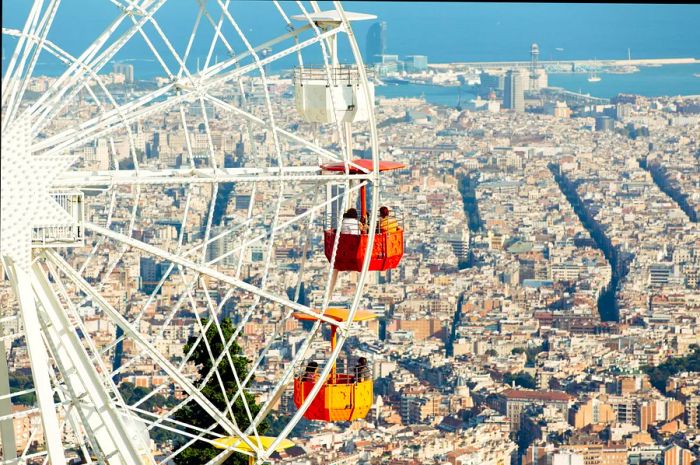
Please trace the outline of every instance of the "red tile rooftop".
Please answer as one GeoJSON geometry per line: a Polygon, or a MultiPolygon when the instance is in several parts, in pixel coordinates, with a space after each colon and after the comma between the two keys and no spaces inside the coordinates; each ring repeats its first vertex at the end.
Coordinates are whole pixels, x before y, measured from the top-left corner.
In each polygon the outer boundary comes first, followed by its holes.
{"type": "Polygon", "coordinates": [[[564,392],[560,391],[533,391],[512,389],[508,389],[502,392],[502,395],[508,399],[538,400],[567,402],[565,401],[573,400],[573,398],[564,392]]]}

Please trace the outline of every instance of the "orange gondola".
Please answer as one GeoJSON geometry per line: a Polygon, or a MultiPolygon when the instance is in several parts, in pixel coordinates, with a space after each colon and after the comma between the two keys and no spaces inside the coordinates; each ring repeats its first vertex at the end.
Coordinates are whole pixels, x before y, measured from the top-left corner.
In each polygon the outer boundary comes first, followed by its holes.
{"type": "MultiPolygon", "coordinates": [[[[404,251],[404,229],[396,222],[398,226],[393,230],[387,231],[379,230],[375,235],[369,267],[369,271],[384,271],[395,268],[399,265],[404,251]]],[[[334,267],[338,271],[361,271],[368,245],[368,234],[340,234],[334,267]]],[[[373,161],[365,159],[354,159],[347,167],[347,173],[352,174],[361,174],[373,170],[373,161]]],[[[324,250],[326,258],[331,262],[336,236],[336,229],[325,229],[324,234],[324,250]]],[[[404,163],[380,161],[378,167],[380,172],[405,168],[404,163]]],[[[321,164],[321,170],[333,172],[346,172],[346,163],[321,164]]],[[[360,193],[361,218],[365,218],[367,210],[366,203],[366,186],[361,186],[360,193]]]]}
{"type": "MultiPolygon", "coordinates": [[[[305,419],[331,422],[350,421],[363,418],[368,414],[373,402],[373,381],[368,371],[349,373],[337,373],[335,362],[326,380],[304,415],[305,419]]],[[[318,374],[310,372],[306,369],[296,375],[294,381],[294,402],[297,408],[301,406],[318,381],[318,374]]],[[[325,316],[341,322],[348,320],[349,313],[347,309],[330,308],[323,312],[325,316]]],[[[366,321],[376,318],[376,315],[368,311],[358,310],[352,321],[366,321]]],[[[316,321],[315,317],[302,313],[293,313],[296,319],[304,321],[316,321]]],[[[331,351],[335,349],[336,337],[336,326],[331,324],[331,351]]]]}

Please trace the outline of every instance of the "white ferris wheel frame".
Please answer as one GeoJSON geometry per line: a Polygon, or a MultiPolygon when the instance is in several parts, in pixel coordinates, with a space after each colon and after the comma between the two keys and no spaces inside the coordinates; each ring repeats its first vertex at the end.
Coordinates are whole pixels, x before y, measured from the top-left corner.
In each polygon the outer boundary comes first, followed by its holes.
{"type": "MultiPolygon", "coordinates": [[[[111,0],[122,12],[82,55],[75,57],[47,38],[61,1],[34,0],[22,31],[3,27],[3,34],[18,40],[2,80],[2,137],[15,143],[19,122],[32,127],[21,156],[56,161],[64,168],[77,159],[68,153],[98,138],[107,138],[111,150],[113,170],[36,172],[37,177],[47,176],[45,188],[107,191],[111,193],[106,225],[84,222],[84,228],[98,237],[85,263],[77,270],[54,248],[2,250],[0,257],[19,304],[20,316],[25,332],[9,335],[0,332],[0,348],[23,336],[29,353],[38,406],[22,414],[40,413],[46,447],[44,452],[13,457],[14,451],[5,451],[4,465],[44,456],[44,463],[65,464],[61,432],[67,422],[76,435],[85,434],[79,445],[90,463],[88,445],[99,463],[155,463],[129,431],[130,422],[143,422],[149,431],[157,426],[192,439],[159,463],[165,463],[195,441],[211,442],[221,435],[213,431],[219,426],[249,447],[257,463],[265,462],[298,423],[324,384],[318,381],[299,409],[269,447],[262,447],[257,428],[278,401],[323,322],[337,327],[337,343],[318,377],[325,380],[343,347],[362,297],[371,255],[366,253],[346,322],[339,322],[297,302],[314,221],[322,210],[340,199],[343,210],[349,206],[349,195],[369,185],[373,206],[379,202],[380,186],[377,134],[364,64],[346,14],[339,2],[333,2],[340,19],[337,27],[321,29],[309,16],[320,11],[316,2],[310,2],[311,12],[296,2],[308,22],[295,28],[279,2],[273,2],[289,31],[254,48],[229,11],[230,0],[215,0],[222,13],[217,22],[206,8],[206,0],[197,0],[199,11],[184,54],[179,55],[153,16],[166,0],[111,0]],[[351,163],[352,132],[338,121],[339,155],[276,124],[264,66],[296,53],[303,68],[302,49],[318,44],[323,52],[324,68],[330,84],[330,67],[336,64],[334,42],[341,33],[346,34],[370,111],[368,125],[372,170],[351,163]],[[317,318],[306,339],[277,382],[262,409],[253,417],[243,394],[277,336],[277,331],[253,363],[245,379],[241,380],[233,368],[237,390],[222,413],[199,390],[215,376],[225,394],[218,368],[225,355],[233,367],[229,350],[224,350],[215,360],[204,334],[213,325],[228,349],[258,308],[261,299],[286,307],[285,322],[294,310],[317,318]],[[212,218],[218,185],[222,183],[252,183],[254,193],[258,183],[280,183],[269,230],[244,238],[229,254],[242,254],[251,244],[266,242],[264,271],[259,286],[241,280],[241,258],[233,276],[212,268],[223,256],[206,262],[206,246],[224,236],[238,233],[252,224],[254,194],[245,221],[212,236],[212,218]],[[177,384],[188,397],[161,416],[140,408],[141,404],[160,391],[160,387],[133,405],[126,405],[112,381],[113,373],[100,357],[128,337],[171,378],[161,385],[177,384]],[[166,326],[182,306],[189,303],[197,318],[199,336],[178,367],[153,346],[153,338],[140,332],[137,324],[159,289],[177,267],[184,290],[167,319],[166,326]],[[262,127],[273,135],[277,166],[254,168],[224,168],[216,166],[206,103],[246,119],[249,127],[262,127]],[[99,293],[106,278],[115,270],[127,250],[138,250],[171,263],[136,319],[131,322],[99,293]],[[119,104],[98,73],[128,41],[138,33],[170,78],[168,83],[132,101],[119,104]],[[152,170],[139,166],[131,124],[173,107],[180,111],[190,168],[152,170]],[[187,187],[183,221],[174,253],[132,237],[142,189],[166,185],[187,187]],[[266,289],[275,234],[293,226],[303,227],[303,258],[293,300],[266,289]],[[291,219],[281,223],[280,212],[286,186],[310,182],[344,182],[344,192],[315,205],[291,219]],[[217,318],[210,318],[203,327],[192,292],[195,285],[203,286],[207,313],[216,317],[235,289],[254,295],[254,303],[247,309],[230,340],[225,340],[217,318]],[[77,310],[88,299],[124,332],[118,340],[100,351],[92,342],[77,310]],[[213,186],[203,241],[184,249],[184,227],[195,185],[213,186]],[[54,118],[64,112],[81,92],[88,94],[101,114],[66,130],[39,139],[34,136],[47,129],[54,118]],[[32,105],[22,105],[40,54],[48,53],[68,68],[32,105]],[[316,166],[285,166],[279,137],[295,142],[325,160],[345,163],[345,173],[325,174],[316,166]],[[209,149],[209,168],[196,168],[184,105],[200,103],[209,149]],[[215,28],[203,70],[192,74],[186,64],[201,21],[215,28]],[[267,120],[247,111],[241,77],[258,71],[265,99],[267,120]],[[100,246],[109,241],[122,247],[116,257],[102,269],[103,280],[95,287],[82,276],[100,246]],[[204,342],[214,366],[202,379],[193,382],[181,372],[199,343],[204,342]],[[206,430],[178,422],[169,416],[193,400],[212,416],[212,426],[206,430]],[[126,231],[110,229],[119,186],[129,187],[135,194],[126,231]],[[114,133],[125,131],[134,170],[120,170],[116,157],[114,133]],[[208,91],[229,82],[238,82],[244,103],[239,107],[212,95],[208,91]],[[143,26],[150,25],[178,64],[177,73],[170,70],[143,26]],[[231,286],[222,302],[211,301],[203,276],[231,286]],[[240,396],[251,425],[243,432],[234,424],[231,407],[240,396]],[[246,50],[235,54],[221,30],[225,22],[236,31],[246,50]],[[215,44],[221,43],[231,52],[227,59],[211,65],[215,44]],[[261,50],[292,39],[296,44],[263,58],[261,50]],[[75,302],[69,288],[77,289],[85,296],[82,302],[75,302]],[[117,38],[113,38],[121,24],[132,25],[117,38]],[[298,41],[304,31],[313,31],[312,38],[298,41]],[[242,66],[239,62],[251,56],[253,61],[242,66]],[[59,422],[58,410],[62,408],[65,418],[59,422]],[[352,166],[364,174],[349,174],[352,166]]],[[[0,433],[4,444],[15,444],[10,434],[14,417],[3,410],[13,397],[33,391],[10,392],[8,383],[0,382],[0,433]]],[[[329,305],[335,281],[334,265],[339,238],[337,234],[324,290],[322,309],[329,305]]],[[[6,188],[18,159],[3,158],[3,194],[6,188]]],[[[377,217],[371,214],[367,249],[372,251],[377,217]]],[[[233,445],[210,461],[210,465],[222,463],[236,450],[233,445]]],[[[7,372],[7,361],[0,356],[0,377],[7,372]]],[[[123,372],[138,356],[119,368],[123,372]]]]}

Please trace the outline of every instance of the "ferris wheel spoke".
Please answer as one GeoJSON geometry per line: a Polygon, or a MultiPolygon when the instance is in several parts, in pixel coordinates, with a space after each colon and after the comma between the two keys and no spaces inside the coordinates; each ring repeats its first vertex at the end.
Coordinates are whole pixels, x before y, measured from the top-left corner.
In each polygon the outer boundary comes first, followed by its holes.
{"type": "MultiPolygon", "coordinates": [[[[346,187],[345,192],[339,193],[320,203],[315,204],[314,206],[309,208],[304,212],[287,221],[272,228],[268,231],[259,234],[232,248],[228,251],[209,261],[206,265],[212,265],[217,263],[232,255],[241,251],[262,240],[269,238],[271,234],[276,233],[277,231],[286,229],[318,211],[327,207],[341,198],[346,199],[348,195],[358,190],[367,185],[367,181],[363,181],[350,188],[346,187]]],[[[337,242],[334,249],[337,250],[337,242]]],[[[336,239],[340,236],[336,234],[336,239]]],[[[344,203],[343,210],[346,208],[344,203]]]]}
{"type": "MultiPolygon", "coordinates": [[[[161,55],[155,47],[149,37],[143,29],[143,27],[139,27],[138,30],[139,34],[142,38],[162,68],[168,78],[172,79],[174,76],[165,62],[161,55]]],[[[130,16],[131,21],[134,26],[138,26],[136,19],[132,16],[130,16]]]]}
{"type": "MultiPolygon", "coordinates": [[[[192,146],[191,138],[187,123],[186,117],[183,105],[181,101],[178,106],[185,140],[188,158],[190,169],[194,170],[195,166],[194,157],[192,146]]],[[[182,93],[179,90],[178,93],[182,93]]]]}
{"type": "Polygon", "coordinates": [[[149,411],[133,406],[127,406],[127,409],[137,414],[136,418],[146,426],[150,430],[156,427],[189,438],[198,438],[202,441],[214,445],[214,441],[224,436],[214,431],[208,431],[190,424],[179,421],[169,417],[167,412],[159,415],[149,411]],[[203,434],[203,436],[197,436],[197,432],[203,434]],[[170,425],[163,424],[167,421],[170,425]]]}
{"type": "MultiPolygon", "coordinates": [[[[206,249],[207,246],[213,242],[228,235],[235,233],[239,231],[250,224],[249,220],[246,221],[231,228],[229,228],[213,237],[210,237],[209,240],[196,245],[189,249],[181,253],[181,256],[185,257],[199,250],[206,249]]],[[[138,322],[147,308],[155,298],[155,295],[168,279],[175,266],[175,264],[171,262],[158,284],[154,289],[135,321],[138,322]]],[[[183,302],[179,299],[177,303],[172,308],[169,317],[165,320],[167,325],[179,310],[183,302]]],[[[187,285],[190,287],[195,285],[196,279],[193,278],[187,285]]],[[[180,247],[176,253],[180,254],[180,247]]]]}
{"type": "MultiPolygon", "coordinates": [[[[35,142],[32,146],[32,152],[37,153],[55,154],[69,151],[89,141],[110,133],[118,129],[117,124],[130,123],[155,113],[162,112],[182,102],[195,100],[198,96],[191,92],[184,92],[180,95],[172,96],[161,102],[153,103],[156,99],[164,96],[176,87],[186,90],[187,86],[181,78],[135,100],[120,106],[99,117],[90,119],[78,128],[71,128],[49,137],[35,142]],[[124,115],[123,123],[119,117],[120,113],[124,115]]],[[[219,75],[214,74],[214,69],[221,70],[234,65],[243,57],[251,52],[244,52],[203,71],[194,77],[200,81],[198,91],[203,92],[221,85],[286,56],[316,43],[325,38],[340,33],[344,28],[340,26],[323,33],[319,36],[315,36],[270,56],[219,75]]],[[[300,28],[289,34],[291,38],[304,29],[300,28]]],[[[257,51],[265,47],[259,46],[253,50],[257,51]]]]}
{"type": "Polygon", "coordinates": [[[283,167],[282,155],[277,133],[274,129],[276,125],[269,92],[269,88],[265,68],[256,51],[251,45],[247,38],[240,28],[238,24],[229,12],[226,6],[224,6],[221,0],[217,0],[218,3],[226,17],[234,28],[240,38],[244,43],[247,50],[252,56],[260,74],[263,89],[265,97],[265,104],[268,114],[269,122],[273,129],[272,134],[275,150],[278,160],[278,166],[283,167]]]}
{"type": "MultiPolygon", "coordinates": [[[[291,315],[293,311],[289,310],[281,319],[277,324],[273,333],[269,338],[270,343],[266,344],[259,354],[256,360],[253,362],[248,374],[243,382],[243,386],[246,386],[266,356],[268,351],[272,346],[271,342],[275,340],[279,335],[284,325],[291,315]]],[[[313,213],[305,225],[306,230],[302,237],[304,238],[304,243],[302,247],[302,259],[298,276],[298,281],[295,290],[294,301],[298,302],[301,284],[303,282],[304,268],[306,261],[306,257],[310,240],[310,233],[316,216],[313,213]]],[[[277,389],[273,389],[273,400],[268,401],[268,405],[274,405],[277,401],[277,397],[281,396],[283,391],[281,386],[285,386],[288,380],[301,357],[293,359],[290,364],[290,368],[282,375],[278,384],[277,389]]],[[[243,325],[252,315],[252,306],[243,318],[243,325]]],[[[258,415],[259,421],[267,416],[265,409],[261,409],[258,415]]],[[[318,190],[315,190],[314,205],[317,200],[318,190]]],[[[240,392],[233,397],[234,403],[240,392]]],[[[302,355],[304,351],[300,350],[298,353],[302,355]]]]}
{"type": "MultiPolygon", "coordinates": [[[[97,286],[98,291],[102,290],[106,282],[121,261],[128,248],[125,244],[121,244],[121,247],[114,258],[109,262],[107,264],[102,274],[103,277],[101,281],[97,286]]],[[[141,186],[136,185],[136,191],[135,198],[130,213],[130,217],[127,229],[127,235],[131,236],[134,228],[141,197],[141,186]]]]}
{"type": "Polygon", "coordinates": [[[175,263],[192,270],[248,292],[254,295],[258,295],[271,301],[291,308],[325,322],[334,326],[341,326],[338,321],[314,311],[307,306],[293,302],[288,299],[261,289],[244,281],[238,279],[225,274],[206,265],[200,265],[187,259],[175,255],[153,246],[120,233],[89,223],[85,223],[84,227],[106,237],[175,263]]]}
{"type": "MultiPolygon", "coordinates": [[[[2,81],[2,95],[1,100],[3,108],[12,92],[8,92],[10,86],[15,87],[23,70],[19,67],[15,68],[18,64],[18,60],[22,61],[28,55],[30,48],[29,43],[25,44],[38,19],[43,1],[35,1],[28,15],[14,50],[9,62],[2,81]]],[[[6,126],[3,120],[3,129],[6,126]]]]}
{"type": "Polygon", "coordinates": [[[215,152],[213,140],[208,117],[205,105],[204,99],[200,94],[199,101],[200,107],[202,114],[203,123],[205,128],[205,132],[207,140],[207,144],[209,160],[210,167],[216,171],[217,167],[214,152],[215,152]]]}
{"type": "MultiPolygon", "coordinates": [[[[149,298],[135,319],[134,324],[138,323],[149,305],[153,300],[157,291],[167,280],[176,264],[170,261],[168,268],[149,298]]],[[[162,337],[172,320],[179,311],[186,299],[186,292],[183,293],[171,308],[163,323],[158,337],[162,337]]],[[[226,235],[234,233],[247,226],[251,220],[247,220],[236,227],[228,229],[214,237],[209,239],[209,242],[216,240],[226,235]]],[[[202,335],[201,333],[193,344],[189,354],[186,355],[182,363],[182,367],[186,364],[192,354],[201,341],[202,335]]],[[[207,246],[208,242],[203,242],[185,251],[181,256],[187,256],[207,246]]],[[[114,375],[126,369],[133,363],[139,360],[140,356],[138,355],[124,364],[112,373],[114,375]]],[[[195,274],[186,285],[185,290],[191,290],[194,286],[199,278],[199,274],[195,274]]],[[[107,347],[104,352],[115,346],[126,336],[122,336],[107,347]]],[[[212,323],[209,321],[205,327],[205,332],[212,323]]],[[[227,298],[224,299],[220,306],[221,307],[227,298]]],[[[206,377],[204,382],[210,378],[206,377]]]]}
{"type": "MultiPolygon", "coordinates": [[[[213,364],[212,368],[222,395],[226,405],[225,411],[229,415],[232,422],[236,423],[235,416],[228,402],[228,394],[221,375],[218,364],[213,364]]],[[[195,302],[190,289],[187,289],[186,293],[193,313],[195,316],[196,322],[201,334],[206,334],[195,302]]],[[[215,356],[214,358],[208,336],[203,338],[205,348],[211,362],[214,363],[215,356]]],[[[210,318],[215,324],[219,330],[217,315],[211,314],[210,318]]],[[[181,275],[184,284],[186,285],[183,275],[181,275]]],[[[231,361],[231,367],[234,371],[233,363],[231,361]]]]}
{"type": "MultiPolygon", "coordinates": [[[[104,94],[110,104],[115,108],[119,107],[116,100],[100,76],[93,70],[81,63],[73,56],[49,40],[44,38],[43,40],[33,34],[27,38],[38,44],[42,43],[43,50],[45,50],[64,64],[68,66],[78,63],[82,70],[88,73],[90,80],[95,82],[102,94],[104,94]]],[[[124,115],[120,113],[122,120],[122,127],[125,129],[131,157],[135,167],[138,167],[134,137],[129,124],[124,121],[124,115]]],[[[89,95],[103,114],[107,111],[102,101],[98,98],[89,81],[85,81],[82,87],[89,95]]],[[[19,31],[3,28],[2,33],[6,35],[17,37],[20,35],[19,31]]],[[[112,154],[116,154],[113,137],[108,134],[108,141],[112,151],[112,154]]],[[[118,163],[115,159],[114,166],[118,171],[118,163]]]]}
{"type": "MultiPolygon", "coordinates": [[[[185,50],[183,54],[182,62],[186,63],[189,57],[194,40],[201,22],[201,19],[203,15],[205,8],[204,4],[200,3],[200,7],[198,11],[196,19],[185,50]]],[[[181,66],[178,70],[177,78],[180,79],[184,70],[184,66],[181,66]]]]}
{"type": "MultiPolygon", "coordinates": [[[[244,389],[247,384],[241,383],[237,368],[231,356],[230,350],[222,351],[225,355],[234,378],[236,389],[235,397],[240,397],[247,417],[250,425],[253,425],[253,418],[247,398],[246,398],[244,389]]],[[[213,320],[219,338],[222,345],[226,347],[227,341],[219,322],[219,316],[212,302],[205,282],[202,279],[202,286],[209,311],[211,320],[213,320]]],[[[210,350],[209,355],[212,363],[216,363],[218,367],[218,361],[219,357],[214,357],[210,350]]],[[[229,405],[228,396],[225,396],[227,405],[230,411],[235,401],[234,397],[229,405]]],[[[254,426],[253,430],[255,437],[258,438],[258,431],[254,426]]],[[[234,413],[231,411],[232,419],[234,413]]],[[[207,338],[204,338],[206,343],[207,338]]],[[[206,334],[204,331],[202,334],[206,334]]]]}
{"type": "MultiPolygon", "coordinates": [[[[129,28],[119,37],[110,44],[99,56],[95,56],[116,31],[126,17],[135,13],[133,4],[123,10],[120,14],[87,50],[77,60],[96,73],[123,47],[153,14],[164,4],[165,0],[157,0],[152,3],[149,10],[141,16],[137,24],[129,28]]],[[[59,112],[72,101],[72,97],[77,93],[76,86],[79,90],[80,84],[85,78],[85,72],[78,69],[82,66],[74,65],[61,75],[47,91],[27,111],[37,117],[34,122],[37,132],[43,127],[48,116],[59,112]],[[69,90],[71,91],[71,98],[64,97],[69,90]]],[[[144,0],[145,4],[149,0],[144,0]]]]}
{"type": "MultiPolygon", "coordinates": [[[[333,161],[341,161],[344,155],[339,155],[321,147],[316,144],[305,139],[291,132],[279,127],[275,126],[256,116],[249,112],[235,106],[216,97],[206,94],[205,98],[213,103],[217,106],[223,109],[244,117],[250,121],[259,125],[263,126],[300,144],[304,147],[323,157],[333,161]]],[[[350,166],[366,171],[365,169],[349,161],[350,166]]]]}
{"type": "MultiPolygon", "coordinates": [[[[204,15],[214,29],[214,33],[208,51],[204,66],[204,69],[208,69],[216,44],[221,37],[222,42],[227,49],[229,54],[232,56],[234,55],[232,48],[221,33],[221,28],[223,23],[224,15],[223,10],[219,18],[219,21],[215,24],[205,7],[205,2],[201,0],[197,0],[200,6],[200,16],[204,15]]],[[[230,0],[226,0],[225,9],[227,9],[230,2],[230,0]]]]}
{"type": "MultiPolygon", "coordinates": [[[[179,69],[177,76],[179,79],[183,71],[191,86],[196,87],[197,85],[193,80],[184,60],[180,58],[179,54],[175,50],[167,36],[163,32],[158,23],[153,17],[153,15],[149,15],[148,22],[152,25],[170,53],[177,62],[179,69]]],[[[173,79],[175,77],[143,29],[143,27],[139,27],[139,33],[147,44],[149,48],[161,65],[169,78],[173,79]]],[[[199,15],[198,15],[193,32],[190,39],[193,40],[199,21],[199,15]]],[[[143,8],[136,6],[144,16],[147,12],[143,8]]],[[[137,25],[135,18],[131,16],[132,24],[137,25]]]]}
{"type": "MultiPolygon", "coordinates": [[[[13,83],[3,121],[2,127],[5,128],[8,122],[12,120],[20,105],[38,59],[43,48],[43,44],[49,31],[57,10],[59,2],[58,0],[52,0],[46,9],[43,16],[37,27],[32,30],[27,37],[37,37],[38,41],[31,41],[32,47],[26,47],[17,71],[20,73],[24,71],[24,65],[30,51],[33,52],[30,62],[24,75],[19,80],[19,74],[13,83]]],[[[5,89],[3,89],[3,98],[5,93],[5,89]]]]}
{"type": "Polygon", "coordinates": [[[283,181],[306,182],[312,181],[323,184],[330,183],[335,183],[347,180],[362,181],[362,182],[376,180],[375,174],[359,174],[347,175],[343,173],[323,173],[318,166],[287,166],[282,168],[273,166],[262,168],[195,168],[165,169],[153,171],[147,169],[133,170],[73,171],[64,173],[52,184],[58,188],[108,188],[116,186],[143,186],[208,184],[266,182],[271,183],[283,181]]]}
{"type": "MultiPolygon", "coordinates": [[[[142,307],[135,319],[135,323],[139,322],[148,308],[153,302],[157,294],[167,280],[174,267],[174,263],[170,263],[166,271],[149,296],[146,302],[142,307]]],[[[192,190],[188,188],[187,192],[182,220],[182,224],[186,224],[189,216],[192,194],[192,190]]],[[[185,234],[185,228],[181,226],[178,236],[178,240],[175,254],[181,254],[182,252],[183,242],[185,234]]],[[[175,314],[179,308],[175,308],[171,314],[174,318],[175,314]]],[[[186,254],[196,248],[196,246],[185,253],[186,254]]],[[[169,324],[171,317],[165,321],[169,324]]],[[[167,326],[166,324],[161,331],[164,331],[167,326]]]]}
{"type": "Polygon", "coordinates": [[[74,271],[67,262],[54,251],[48,250],[44,254],[51,262],[83,292],[89,295],[94,302],[146,353],[166,372],[169,376],[221,426],[230,434],[242,435],[239,429],[220,411],[215,407],[207,397],[203,395],[199,389],[175,367],[138,331],[115,309],[98,293],[94,291],[90,285],[74,271]]]}

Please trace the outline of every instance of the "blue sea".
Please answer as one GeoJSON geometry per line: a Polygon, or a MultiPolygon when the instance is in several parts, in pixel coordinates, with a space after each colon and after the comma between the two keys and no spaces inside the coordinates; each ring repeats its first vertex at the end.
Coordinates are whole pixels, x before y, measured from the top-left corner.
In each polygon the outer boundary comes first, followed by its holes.
{"type": "MultiPolygon", "coordinates": [[[[632,58],[655,58],[700,57],[700,5],[626,4],[574,4],[345,2],[345,10],[374,14],[387,23],[386,52],[401,57],[414,54],[426,55],[431,63],[528,60],[531,42],[539,43],[541,60],[625,59],[629,48],[632,58]]],[[[623,75],[602,74],[599,83],[588,83],[586,74],[550,74],[549,84],[607,98],[620,92],[631,92],[646,95],[700,95],[700,79],[692,75],[700,72],[700,65],[676,65],[657,68],[641,68],[639,73],[623,75]]],[[[118,12],[117,7],[108,1],[63,0],[48,38],[73,55],[78,55],[107,27],[118,12]]],[[[286,32],[286,25],[274,5],[267,2],[233,1],[229,10],[254,45],[286,32]]],[[[155,18],[177,51],[184,51],[199,7],[196,1],[175,0],[165,4],[155,18]]],[[[149,79],[164,73],[141,38],[136,36],[114,58],[134,64],[136,79],[149,79]]],[[[377,88],[378,95],[394,96],[423,96],[436,103],[454,105],[457,101],[459,89],[410,85],[377,88]]],[[[2,27],[20,29],[31,2],[2,2],[2,27]]],[[[209,40],[196,41],[188,64],[194,68],[198,56],[203,61],[207,53],[209,40]]],[[[373,21],[352,23],[360,47],[364,52],[367,32],[373,21]]],[[[58,74],[63,67],[47,59],[38,64],[35,74],[58,74]]],[[[3,57],[8,58],[14,46],[14,39],[3,34],[3,57]]],[[[300,13],[294,2],[280,2],[287,15],[300,13]]],[[[278,70],[294,66],[294,56],[272,65],[278,70]]],[[[165,50],[150,24],[146,31],[159,49],[165,50]]],[[[341,61],[350,61],[350,49],[342,44],[339,51],[341,61]]],[[[207,2],[208,9],[217,20],[215,2],[207,2]]],[[[322,10],[330,6],[328,2],[320,2],[322,10]]],[[[230,37],[236,33],[230,29],[225,34],[230,37]]],[[[465,91],[463,99],[471,98],[465,91]]]]}
{"type": "MultiPolygon", "coordinates": [[[[612,74],[603,72],[599,74],[601,81],[593,83],[588,82],[588,74],[582,73],[548,74],[549,85],[601,98],[610,98],[620,93],[630,93],[647,96],[700,95],[700,77],[693,76],[700,73],[700,64],[684,64],[682,65],[667,65],[659,67],[641,67],[639,72],[631,74],[612,74]]],[[[455,106],[461,101],[463,106],[476,96],[468,87],[446,87],[433,85],[413,84],[376,86],[376,95],[389,98],[406,97],[423,98],[430,103],[447,106],[455,106]]]]}

